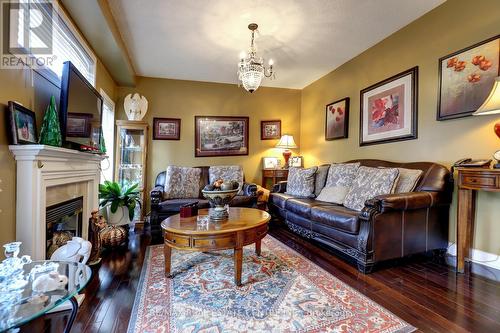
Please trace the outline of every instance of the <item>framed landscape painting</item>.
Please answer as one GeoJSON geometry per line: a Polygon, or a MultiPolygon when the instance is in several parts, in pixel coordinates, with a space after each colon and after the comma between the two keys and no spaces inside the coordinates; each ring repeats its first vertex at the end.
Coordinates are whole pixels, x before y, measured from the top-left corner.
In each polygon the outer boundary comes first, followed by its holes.
{"type": "Polygon", "coordinates": [[[195,157],[248,155],[249,149],[248,139],[249,129],[249,117],[199,116],[195,116],[195,157]]]}
{"type": "Polygon", "coordinates": [[[180,140],[181,119],[167,118],[153,118],[153,140],[180,140]]]}
{"type": "Polygon", "coordinates": [[[444,120],[469,116],[484,102],[492,88],[495,79],[500,73],[500,35],[491,38],[446,56],[439,59],[439,90],[437,120],[444,120]]]}
{"type": "Polygon", "coordinates": [[[413,139],[417,139],[417,102],[418,80],[418,67],[412,68],[364,89],[360,93],[360,146],[392,142],[413,139]]]}
{"type": "Polygon", "coordinates": [[[261,121],[261,140],[267,140],[280,139],[281,135],[281,120],[270,120],[268,121],[261,121]]]}
{"type": "Polygon", "coordinates": [[[326,141],[344,138],[348,137],[349,106],[350,99],[348,97],[331,103],[326,106],[325,136],[326,141]]]}

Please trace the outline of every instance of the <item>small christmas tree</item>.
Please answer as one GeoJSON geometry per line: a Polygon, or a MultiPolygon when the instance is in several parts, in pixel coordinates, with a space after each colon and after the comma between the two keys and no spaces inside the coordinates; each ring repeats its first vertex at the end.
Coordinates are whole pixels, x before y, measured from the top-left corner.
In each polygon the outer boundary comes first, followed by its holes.
{"type": "Polygon", "coordinates": [[[60,127],[60,123],[56,106],[55,97],[51,96],[50,104],[48,106],[43,119],[42,127],[40,135],[39,143],[58,147],[62,146],[62,139],[60,127]]]}

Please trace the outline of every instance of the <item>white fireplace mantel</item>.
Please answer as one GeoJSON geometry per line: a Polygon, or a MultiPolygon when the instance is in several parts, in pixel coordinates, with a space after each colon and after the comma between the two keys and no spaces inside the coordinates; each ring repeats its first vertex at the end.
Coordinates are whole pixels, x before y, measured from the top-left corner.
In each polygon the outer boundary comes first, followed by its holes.
{"type": "Polygon", "coordinates": [[[100,179],[100,164],[103,156],[68,149],[43,145],[12,145],[8,147],[15,158],[17,166],[16,203],[16,240],[23,242],[22,253],[31,255],[33,259],[38,260],[45,259],[46,245],[46,224],[45,217],[47,202],[47,190],[52,187],[78,183],[84,184],[84,191],[78,195],[83,197],[83,214],[82,235],[86,240],[88,229],[88,221],[91,210],[98,207],[98,186],[100,179]]]}

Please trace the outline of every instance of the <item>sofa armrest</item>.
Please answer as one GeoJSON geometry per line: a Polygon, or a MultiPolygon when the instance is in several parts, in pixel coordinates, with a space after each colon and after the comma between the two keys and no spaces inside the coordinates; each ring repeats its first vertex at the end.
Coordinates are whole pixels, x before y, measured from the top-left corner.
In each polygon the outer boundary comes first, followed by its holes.
{"type": "Polygon", "coordinates": [[[256,197],[257,195],[257,185],[253,183],[245,183],[247,182],[243,183],[242,190],[245,196],[249,196],[256,197]]]}
{"type": "Polygon", "coordinates": [[[410,192],[408,193],[404,193],[381,195],[366,201],[365,208],[374,209],[381,213],[389,211],[400,210],[412,210],[432,207],[439,204],[439,192],[410,192]]]}
{"type": "Polygon", "coordinates": [[[163,187],[161,186],[155,186],[150,192],[151,205],[154,206],[158,205],[162,200],[163,198],[163,187]]]}
{"type": "Polygon", "coordinates": [[[286,191],[287,185],[287,181],[281,181],[276,184],[274,184],[272,189],[271,192],[272,193],[285,193],[286,191]]]}

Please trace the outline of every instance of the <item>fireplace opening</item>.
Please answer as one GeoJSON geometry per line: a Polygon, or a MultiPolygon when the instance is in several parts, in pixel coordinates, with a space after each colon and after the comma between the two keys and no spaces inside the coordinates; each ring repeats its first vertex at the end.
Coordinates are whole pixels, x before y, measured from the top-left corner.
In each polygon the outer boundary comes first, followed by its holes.
{"type": "Polygon", "coordinates": [[[49,259],[54,252],[58,248],[66,244],[66,242],[75,236],[82,237],[83,205],[83,197],[79,197],[74,199],[73,199],[50,206],[46,208],[46,259],[49,259]]]}

